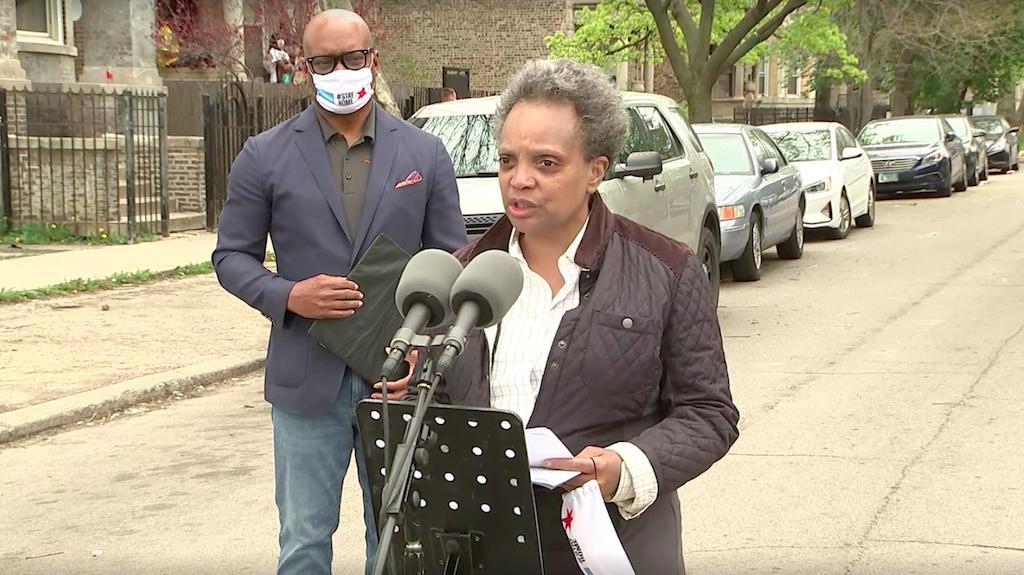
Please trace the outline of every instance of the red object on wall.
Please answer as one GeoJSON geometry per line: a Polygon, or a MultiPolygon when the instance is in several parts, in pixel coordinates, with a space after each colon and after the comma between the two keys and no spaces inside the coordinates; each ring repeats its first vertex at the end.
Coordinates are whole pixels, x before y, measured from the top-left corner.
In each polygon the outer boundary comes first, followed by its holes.
{"type": "Polygon", "coordinates": [[[108,68],[105,75],[107,81],[111,81],[113,78],[113,74],[112,69],[108,68]]]}

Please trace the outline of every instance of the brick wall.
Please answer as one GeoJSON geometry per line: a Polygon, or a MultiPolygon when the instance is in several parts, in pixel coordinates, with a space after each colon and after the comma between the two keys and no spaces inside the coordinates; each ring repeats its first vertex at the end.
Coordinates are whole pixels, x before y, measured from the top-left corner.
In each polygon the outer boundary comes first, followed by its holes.
{"type": "Polygon", "coordinates": [[[384,16],[383,29],[388,35],[381,47],[383,72],[396,83],[410,85],[441,86],[443,66],[470,69],[470,89],[498,91],[503,88],[513,73],[527,60],[547,57],[548,51],[543,38],[558,30],[570,31],[572,24],[571,0],[405,0],[381,0],[384,16]]]}
{"type": "MultiPolygon", "coordinates": [[[[127,233],[128,199],[127,172],[124,136],[111,134],[94,137],[42,137],[13,134],[9,137],[11,165],[11,188],[13,219],[16,226],[29,222],[66,225],[81,234],[97,234],[101,228],[111,233],[127,233]]],[[[159,186],[159,149],[157,140],[144,134],[134,137],[134,180],[136,222],[158,232],[160,213],[159,186]]]]}
{"type": "Polygon", "coordinates": [[[203,137],[168,137],[168,196],[173,210],[180,212],[205,212],[205,164],[203,142],[203,137]]]}

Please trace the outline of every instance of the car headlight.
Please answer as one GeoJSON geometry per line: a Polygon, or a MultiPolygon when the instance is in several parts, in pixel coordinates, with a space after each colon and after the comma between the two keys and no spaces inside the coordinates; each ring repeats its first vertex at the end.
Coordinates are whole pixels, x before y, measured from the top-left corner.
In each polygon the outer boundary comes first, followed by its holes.
{"type": "Polygon", "coordinates": [[[946,156],[945,148],[940,148],[929,154],[922,159],[922,163],[925,164],[935,163],[943,160],[946,156]]]}
{"type": "Polygon", "coordinates": [[[1006,140],[1001,138],[1000,139],[989,143],[988,148],[988,152],[1000,152],[1004,150],[1006,146],[1006,140]]]}
{"type": "Polygon", "coordinates": [[[830,178],[824,178],[826,179],[817,182],[811,185],[804,188],[804,193],[813,193],[824,192],[829,190],[831,186],[830,178]]]}
{"type": "Polygon", "coordinates": [[[745,207],[741,204],[737,204],[718,207],[719,219],[722,221],[728,221],[743,218],[745,215],[745,207]]]}

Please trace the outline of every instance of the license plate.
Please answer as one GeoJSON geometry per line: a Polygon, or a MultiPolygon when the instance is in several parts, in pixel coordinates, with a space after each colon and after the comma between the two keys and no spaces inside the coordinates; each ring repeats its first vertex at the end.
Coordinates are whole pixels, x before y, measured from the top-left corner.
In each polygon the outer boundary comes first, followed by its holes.
{"type": "Polygon", "coordinates": [[[899,173],[878,173],[878,179],[879,183],[888,183],[895,182],[899,181],[899,173]]]}

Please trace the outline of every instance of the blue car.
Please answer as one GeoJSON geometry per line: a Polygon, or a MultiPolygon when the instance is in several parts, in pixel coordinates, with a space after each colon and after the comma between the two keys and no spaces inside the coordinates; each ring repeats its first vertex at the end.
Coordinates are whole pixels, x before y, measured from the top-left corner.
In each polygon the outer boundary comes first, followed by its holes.
{"type": "Polygon", "coordinates": [[[907,192],[930,191],[941,197],[949,197],[954,190],[958,192],[965,191],[969,183],[967,153],[964,145],[945,118],[934,116],[910,116],[869,121],[861,130],[858,139],[869,156],[876,178],[876,191],[879,196],[907,192]]]}
{"type": "Polygon", "coordinates": [[[711,160],[715,174],[714,182],[721,234],[721,262],[731,268],[733,279],[741,281],[760,280],[763,251],[775,246],[781,259],[797,259],[802,256],[804,245],[804,229],[803,224],[805,205],[800,172],[786,160],[785,156],[772,140],[760,129],[748,125],[728,124],[695,124],[694,128],[711,160]]]}

